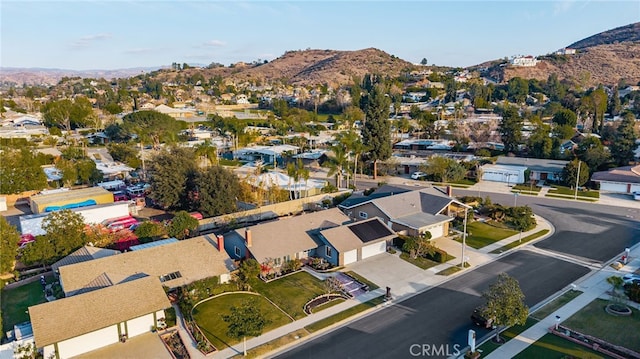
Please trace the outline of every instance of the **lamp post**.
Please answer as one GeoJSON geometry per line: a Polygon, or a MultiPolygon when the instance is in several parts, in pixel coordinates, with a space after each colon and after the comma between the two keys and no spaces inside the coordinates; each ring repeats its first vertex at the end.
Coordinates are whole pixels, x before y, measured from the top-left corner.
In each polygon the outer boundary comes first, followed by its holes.
{"type": "Polygon", "coordinates": [[[517,207],[517,199],[519,194],[518,192],[514,192],[514,207],[517,207]]]}
{"type": "Polygon", "coordinates": [[[467,228],[467,220],[468,208],[469,207],[465,206],[465,214],[463,223],[463,232],[462,249],[462,253],[461,268],[465,269],[465,248],[466,244],[467,228]]]}
{"type": "Polygon", "coordinates": [[[576,180],[574,196],[574,200],[577,200],[577,195],[579,179],[580,171],[581,162],[582,161],[578,160],[578,170],[576,174],[576,180]]]}
{"type": "Polygon", "coordinates": [[[556,319],[555,330],[558,330],[559,322],[560,324],[560,319],[561,317],[557,315],[556,314],[556,319]]]}

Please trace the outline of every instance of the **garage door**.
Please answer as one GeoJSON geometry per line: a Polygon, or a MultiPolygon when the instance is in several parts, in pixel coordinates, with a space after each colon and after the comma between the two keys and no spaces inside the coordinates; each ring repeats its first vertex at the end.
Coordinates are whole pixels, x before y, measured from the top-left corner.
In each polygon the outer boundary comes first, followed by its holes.
{"type": "Polygon", "coordinates": [[[383,253],[386,251],[386,244],[385,240],[380,242],[376,243],[362,247],[362,259],[366,259],[367,258],[378,254],[383,253]]]}
{"type": "Polygon", "coordinates": [[[438,238],[443,236],[443,226],[436,226],[438,227],[431,228],[428,230],[431,234],[431,238],[434,239],[438,238]]]}
{"type": "Polygon", "coordinates": [[[348,251],[344,253],[344,265],[347,265],[353,263],[357,261],[357,249],[353,249],[355,250],[348,251]]]}
{"type": "Polygon", "coordinates": [[[623,193],[627,193],[627,184],[621,183],[620,183],[601,182],[600,186],[600,190],[605,191],[623,193]]]}

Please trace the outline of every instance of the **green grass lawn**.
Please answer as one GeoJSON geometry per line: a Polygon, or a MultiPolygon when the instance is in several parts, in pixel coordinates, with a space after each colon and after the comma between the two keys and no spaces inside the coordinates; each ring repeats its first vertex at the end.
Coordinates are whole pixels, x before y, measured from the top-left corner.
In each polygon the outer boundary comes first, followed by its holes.
{"type": "Polygon", "coordinates": [[[513,186],[512,189],[513,190],[528,192],[539,192],[541,189],[541,187],[527,185],[521,184],[520,184],[513,186]]]}
{"type": "Polygon", "coordinates": [[[356,273],[352,271],[346,271],[344,273],[352,277],[362,283],[367,285],[371,291],[379,288],[379,286],[363,277],[356,273]]]}
{"type": "Polygon", "coordinates": [[[223,295],[209,300],[200,304],[193,309],[193,317],[196,322],[204,334],[209,340],[218,350],[223,349],[241,341],[227,336],[227,323],[222,319],[222,315],[229,314],[231,306],[235,305],[239,305],[245,300],[253,301],[268,322],[262,331],[265,333],[271,330],[291,322],[291,320],[280,310],[262,296],[238,293],[223,295]]]}
{"type": "Polygon", "coordinates": [[[635,351],[640,352],[640,310],[631,307],[633,314],[630,316],[613,316],[606,313],[604,309],[609,302],[601,299],[596,299],[588,305],[572,316],[562,324],[567,327],[585,334],[600,338],[610,343],[628,348],[635,351]]]}
{"type": "MultiPolygon", "coordinates": [[[[501,332],[500,336],[507,341],[515,337],[537,323],[537,320],[533,319],[529,317],[524,325],[516,325],[509,328],[501,332]]],[[[489,340],[477,348],[482,350],[482,357],[486,356],[493,351],[500,347],[500,345],[495,343],[491,340],[489,340]]]]}
{"type": "Polygon", "coordinates": [[[578,358],[585,359],[598,359],[609,358],[609,357],[601,353],[592,350],[579,344],[567,340],[552,334],[547,334],[521,352],[514,357],[518,359],[537,359],[541,358],[550,359],[578,358]]]}
{"type": "Polygon", "coordinates": [[[461,270],[462,268],[459,266],[454,266],[447,268],[436,273],[436,275],[440,275],[447,276],[457,272],[461,270]]]}
{"type": "Polygon", "coordinates": [[[368,301],[357,305],[339,313],[333,315],[311,324],[304,328],[311,333],[312,333],[348,318],[356,314],[366,310],[374,307],[384,302],[384,296],[381,296],[368,301]]]}
{"type": "MultiPolygon", "coordinates": [[[[474,248],[479,249],[496,242],[516,234],[519,232],[510,229],[500,228],[478,221],[475,221],[467,225],[467,233],[466,244],[474,248]]],[[[462,237],[455,239],[459,242],[462,242],[462,237]]]]}
{"type": "Polygon", "coordinates": [[[232,357],[233,358],[244,358],[242,359],[261,358],[266,354],[274,350],[308,335],[309,333],[304,329],[300,329],[293,332],[251,349],[247,350],[247,355],[246,357],[241,353],[232,357]]]}
{"type": "Polygon", "coordinates": [[[314,308],[313,307],[312,313],[316,313],[320,311],[331,307],[344,302],[346,300],[343,298],[338,298],[322,304],[314,308]]]}
{"type": "MultiPolygon", "coordinates": [[[[34,281],[34,282],[10,289],[3,288],[0,295],[1,300],[2,322],[2,332],[0,336],[10,330],[12,330],[14,325],[22,322],[29,321],[28,308],[30,306],[46,302],[40,281],[34,281]]],[[[55,280],[53,275],[46,276],[47,283],[51,283],[55,280]]]]}
{"type": "MultiPolygon", "coordinates": [[[[573,196],[576,194],[575,189],[570,188],[565,186],[553,185],[549,192],[549,193],[554,194],[568,195],[573,196]]],[[[599,198],[599,191],[590,190],[586,191],[582,191],[578,190],[577,195],[578,197],[582,197],[599,198]]]]}
{"type": "MultiPolygon", "coordinates": [[[[427,269],[433,267],[437,265],[442,264],[432,260],[423,257],[411,258],[409,254],[404,252],[400,254],[400,258],[422,269],[427,269]]],[[[447,261],[454,259],[456,258],[450,255],[447,255],[447,261]]]]}
{"type": "Polygon", "coordinates": [[[532,314],[531,313],[531,317],[541,320],[569,302],[584,292],[577,290],[569,290],[545,305],[532,314]]]}
{"type": "Polygon", "coordinates": [[[547,229],[545,229],[538,232],[532,234],[525,237],[520,241],[515,241],[508,244],[492,251],[490,253],[494,254],[498,254],[508,250],[516,247],[520,245],[528,242],[540,237],[548,233],[550,231],[547,229]]]}
{"type": "MultiPolygon", "coordinates": [[[[554,198],[573,199],[573,197],[563,196],[565,195],[559,195],[551,193],[549,193],[545,195],[545,197],[554,198]]],[[[597,202],[597,199],[590,198],[577,196],[577,200],[589,202],[597,202]]]]}
{"type": "Polygon", "coordinates": [[[299,319],[306,316],[303,310],[304,305],[309,301],[318,296],[327,293],[323,282],[317,279],[308,273],[303,271],[266,283],[260,280],[254,281],[251,285],[253,289],[268,298],[295,319],[299,319]]]}

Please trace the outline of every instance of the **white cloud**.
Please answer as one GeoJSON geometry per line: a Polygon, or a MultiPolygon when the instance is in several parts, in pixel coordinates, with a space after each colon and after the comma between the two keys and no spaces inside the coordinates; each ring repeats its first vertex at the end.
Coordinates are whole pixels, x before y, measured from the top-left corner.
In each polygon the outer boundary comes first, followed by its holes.
{"type": "Polygon", "coordinates": [[[78,49],[90,47],[93,42],[100,41],[108,39],[112,37],[113,36],[109,33],[99,33],[101,34],[97,34],[84,36],[76,40],[72,43],[72,47],[78,49]]]}
{"type": "Polygon", "coordinates": [[[573,6],[575,2],[575,0],[560,0],[553,3],[553,15],[556,16],[564,13],[570,11],[573,6]]]}
{"type": "Polygon", "coordinates": [[[203,45],[203,46],[210,47],[221,47],[226,46],[226,42],[220,40],[214,39],[215,40],[210,40],[205,42],[203,45]]]}

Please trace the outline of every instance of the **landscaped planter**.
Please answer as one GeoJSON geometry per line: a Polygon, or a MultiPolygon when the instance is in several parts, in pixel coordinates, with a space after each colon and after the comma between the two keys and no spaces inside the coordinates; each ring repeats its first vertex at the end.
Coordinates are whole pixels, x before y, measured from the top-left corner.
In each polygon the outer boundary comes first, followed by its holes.
{"type": "Polygon", "coordinates": [[[628,316],[632,315],[632,310],[627,306],[623,304],[611,303],[612,304],[608,304],[605,308],[605,311],[609,314],[616,316],[628,316]]]}
{"type": "Polygon", "coordinates": [[[337,299],[349,299],[345,295],[332,293],[333,294],[327,294],[321,295],[311,300],[304,305],[304,311],[307,315],[312,314],[312,310],[317,307],[321,305],[337,299]]]}

